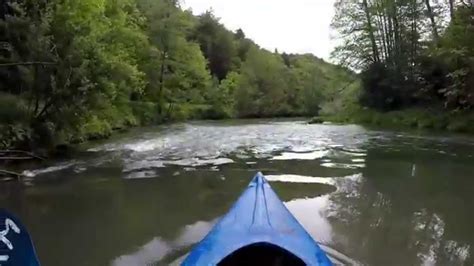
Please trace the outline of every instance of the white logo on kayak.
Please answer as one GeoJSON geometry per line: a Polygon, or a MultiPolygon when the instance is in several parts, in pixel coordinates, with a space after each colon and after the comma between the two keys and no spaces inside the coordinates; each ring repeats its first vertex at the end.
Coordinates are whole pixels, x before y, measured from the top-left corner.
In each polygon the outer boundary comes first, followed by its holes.
{"type": "Polygon", "coordinates": [[[0,262],[4,262],[8,261],[9,257],[8,255],[0,255],[0,262]]]}
{"type": "MultiPolygon", "coordinates": [[[[21,232],[19,228],[11,219],[7,218],[5,220],[5,229],[2,231],[0,231],[0,241],[7,246],[9,250],[13,250],[14,249],[13,245],[9,239],[7,238],[8,232],[9,234],[10,229],[14,231],[17,235],[18,234],[21,232]]],[[[10,258],[9,257],[8,255],[0,255],[0,261],[6,261],[10,258]]]]}

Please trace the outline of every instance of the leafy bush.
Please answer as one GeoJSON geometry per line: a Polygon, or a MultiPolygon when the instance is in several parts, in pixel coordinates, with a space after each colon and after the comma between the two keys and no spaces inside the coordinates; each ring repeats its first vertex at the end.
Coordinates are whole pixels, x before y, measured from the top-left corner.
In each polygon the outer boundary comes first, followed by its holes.
{"type": "Polygon", "coordinates": [[[80,139],[87,140],[94,139],[98,139],[110,136],[112,133],[112,127],[106,120],[102,120],[97,117],[96,115],[92,115],[87,119],[85,123],[80,129],[78,136],[80,139]]]}

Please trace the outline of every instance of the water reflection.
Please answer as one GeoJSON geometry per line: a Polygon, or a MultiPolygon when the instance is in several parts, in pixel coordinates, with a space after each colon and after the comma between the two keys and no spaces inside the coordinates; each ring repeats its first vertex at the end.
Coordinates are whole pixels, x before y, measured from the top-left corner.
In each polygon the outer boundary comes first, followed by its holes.
{"type": "Polygon", "coordinates": [[[314,239],[322,243],[332,243],[333,232],[331,225],[327,219],[325,213],[330,202],[328,194],[323,196],[309,199],[295,199],[290,201],[285,204],[291,212],[314,239]]]}
{"type": "Polygon", "coordinates": [[[180,249],[196,243],[199,241],[210,231],[216,220],[208,222],[204,221],[199,221],[191,225],[185,226],[182,231],[176,239],[172,241],[168,241],[164,240],[159,237],[156,237],[141,247],[135,252],[131,254],[121,256],[115,259],[111,264],[114,266],[136,266],[151,265],[161,261],[167,256],[180,249]]]}
{"type": "MultiPolygon", "coordinates": [[[[334,230],[333,246],[343,250],[369,265],[464,265],[472,263],[472,243],[474,243],[474,232],[471,225],[474,221],[474,217],[468,209],[473,207],[472,193],[474,184],[468,169],[472,169],[472,165],[463,163],[468,156],[453,157],[448,153],[428,153],[407,147],[396,152],[378,147],[368,141],[365,167],[361,169],[363,178],[344,193],[339,192],[331,194],[328,215],[334,230]],[[444,154],[443,162],[439,161],[438,154],[444,154]],[[404,254],[395,258],[394,254],[404,254]],[[410,156],[405,156],[410,149],[410,156]]],[[[427,142],[423,138],[416,141],[427,142]]]]}

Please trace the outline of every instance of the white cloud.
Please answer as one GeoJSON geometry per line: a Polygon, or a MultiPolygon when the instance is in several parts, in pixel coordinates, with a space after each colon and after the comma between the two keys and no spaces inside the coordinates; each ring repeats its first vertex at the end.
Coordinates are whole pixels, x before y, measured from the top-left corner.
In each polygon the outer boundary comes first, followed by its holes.
{"type": "Polygon", "coordinates": [[[216,16],[221,18],[221,22],[228,28],[232,30],[242,28],[247,36],[252,39],[261,46],[272,51],[276,48],[281,52],[294,53],[312,53],[327,60],[336,42],[331,40],[330,35],[330,25],[334,10],[333,4],[335,0],[183,0],[182,4],[184,8],[191,8],[194,14],[200,14],[211,8],[213,9],[216,16]]]}

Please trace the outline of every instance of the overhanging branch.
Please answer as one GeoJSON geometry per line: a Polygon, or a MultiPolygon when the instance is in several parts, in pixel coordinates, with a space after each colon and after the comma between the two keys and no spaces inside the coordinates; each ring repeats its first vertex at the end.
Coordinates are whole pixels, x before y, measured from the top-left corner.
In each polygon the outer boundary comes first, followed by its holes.
{"type": "Polygon", "coordinates": [[[23,62],[5,63],[0,63],[0,67],[18,66],[23,65],[57,65],[57,63],[55,62],[47,62],[33,61],[31,62],[23,62]]]}

